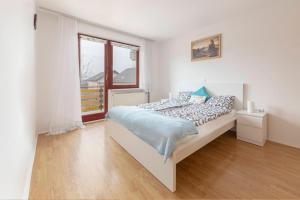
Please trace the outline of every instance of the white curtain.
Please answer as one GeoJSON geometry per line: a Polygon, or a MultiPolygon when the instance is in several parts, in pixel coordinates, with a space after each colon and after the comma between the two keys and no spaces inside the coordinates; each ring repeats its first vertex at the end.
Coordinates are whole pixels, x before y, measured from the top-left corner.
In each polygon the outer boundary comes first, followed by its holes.
{"type": "Polygon", "coordinates": [[[58,31],[58,48],[56,52],[54,57],[57,59],[52,69],[53,71],[53,76],[51,88],[51,93],[54,97],[52,102],[50,115],[49,133],[50,135],[63,133],[83,127],[81,115],[80,81],[79,72],[78,50],[77,27],[77,20],[69,18],[63,16],[59,16],[58,31]]]}

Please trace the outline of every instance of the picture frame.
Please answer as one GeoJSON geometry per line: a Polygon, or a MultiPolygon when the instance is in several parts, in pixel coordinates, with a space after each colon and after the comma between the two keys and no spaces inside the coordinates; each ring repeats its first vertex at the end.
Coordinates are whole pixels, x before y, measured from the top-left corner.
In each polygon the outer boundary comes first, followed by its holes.
{"type": "Polygon", "coordinates": [[[221,58],[222,48],[222,34],[219,34],[211,36],[197,40],[191,42],[191,61],[197,61],[211,59],[221,58]]]}

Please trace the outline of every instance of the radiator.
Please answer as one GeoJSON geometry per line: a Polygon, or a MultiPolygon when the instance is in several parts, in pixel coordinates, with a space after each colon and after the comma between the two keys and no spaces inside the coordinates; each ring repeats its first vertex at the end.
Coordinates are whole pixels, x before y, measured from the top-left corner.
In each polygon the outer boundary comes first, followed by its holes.
{"type": "Polygon", "coordinates": [[[108,109],[109,109],[115,106],[131,106],[146,103],[148,102],[148,94],[145,90],[141,89],[112,89],[108,91],[108,109]]]}

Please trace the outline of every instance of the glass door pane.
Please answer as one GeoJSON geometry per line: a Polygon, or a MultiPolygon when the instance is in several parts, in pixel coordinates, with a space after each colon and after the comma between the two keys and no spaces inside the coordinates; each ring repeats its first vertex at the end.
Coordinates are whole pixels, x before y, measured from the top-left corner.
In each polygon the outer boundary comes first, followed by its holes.
{"type": "MultiPolygon", "coordinates": [[[[104,116],[105,110],[105,94],[105,43],[101,40],[95,38],[84,36],[80,37],[80,66],[81,88],[81,107],[82,115],[85,116],[98,115],[99,119],[104,116]]],[[[97,120],[94,116],[92,120],[97,120]]],[[[89,120],[83,120],[86,121],[91,121],[89,120]]]]}

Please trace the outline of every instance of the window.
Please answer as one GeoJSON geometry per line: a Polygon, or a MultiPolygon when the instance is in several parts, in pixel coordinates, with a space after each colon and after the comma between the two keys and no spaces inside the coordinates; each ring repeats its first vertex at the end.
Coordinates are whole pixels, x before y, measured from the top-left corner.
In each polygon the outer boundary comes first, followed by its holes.
{"type": "Polygon", "coordinates": [[[99,38],[83,34],[78,34],[79,44],[80,79],[81,89],[81,103],[82,117],[84,122],[96,120],[104,118],[108,108],[107,101],[108,103],[108,89],[123,88],[139,88],[139,48],[138,46],[112,41],[99,38]]]}
{"type": "Polygon", "coordinates": [[[80,76],[81,98],[81,112],[83,117],[83,121],[90,121],[87,119],[103,118],[105,111],[106,101],[105,94],[106,96],[105,83],[105,51],[106,41],[98,38],[80,35],[79,39],[80,51],[80,76]]]}
{"type": "Polygon", "coordinates": [[[124,44],[115,42],[111,42],[112,48],[112,82],[113,88],[119,88],[138,87],[138,83],[139,79],[138,74],[138,67],[139,51],[138,47],[124,44]]]}

